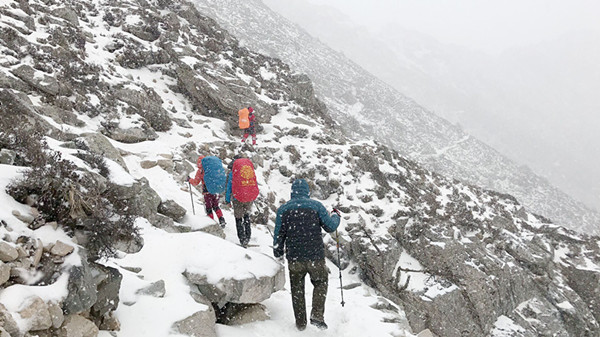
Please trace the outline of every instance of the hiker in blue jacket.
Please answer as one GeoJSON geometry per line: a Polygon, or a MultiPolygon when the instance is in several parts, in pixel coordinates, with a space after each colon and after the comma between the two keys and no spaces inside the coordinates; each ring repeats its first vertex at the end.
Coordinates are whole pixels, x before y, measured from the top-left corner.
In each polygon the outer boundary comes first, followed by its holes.
{"type": "Polygon", "coordinates": [[[293,182],[291,190],[291,200],[280,207],[277,212],[273,248],[274,256],[281,260],[285,251],[288,265],[293,307],[296,323],[296,327],[300,330],[304,330],[307,324],[304,281],[307,272],[314,287],[312,301],[312,307],[310,323],[321,329],[328,329],[324,319],[324,310],[328,284],[328,271],[325,262],[324,244],[321,233],[321,227],[327,232],[335,232],[340,222],[339,210],[333,209],[334,214],[330,215],[326,209],[320,202],[309,198],[309,184],[303,179],[298,179],[293,182]]]}

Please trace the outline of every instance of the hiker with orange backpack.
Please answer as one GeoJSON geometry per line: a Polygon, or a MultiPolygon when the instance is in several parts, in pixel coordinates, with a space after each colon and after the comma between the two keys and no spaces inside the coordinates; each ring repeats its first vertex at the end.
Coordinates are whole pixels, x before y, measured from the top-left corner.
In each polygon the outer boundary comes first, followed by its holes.
{"type": "Polygon", "coordinates": [[[196,186],[202,183],[202,189],[205,207],[207,216],[214,220],[213,211],[217,215],[219,223],[223,229],[226,224],[223,214],[219,206],[219,193],[221,193],[224,188],[224,171],[220,159],[214,156],[209,156],[207,157],[200,155],[197,161],[198,172],[197,171],[194,179],[188,177],[188,181],[191,185],[196,186]],[[204,166],[206,166],[206,173],[204,167],[204,166]]]}
{"type": "Polygon", "coordinates": [[[244,135],[241,141],[243,144],[250,134],[252,136],[252,145],[256,145],[255,119],[256,118],[253,113],[254,109],[249,106],[249,107],[242,109],[238,111],[239,121],[239,127],[245,131],[244,135]]]}
{"type": "Polygon", "coordinates": [[[233,203],[234,217],[235,217],[237,233],[240,245],[246,248],[250,240],[251,234],[251,225],[249,216],[253,202],[259,194],[259,191],[253,164],[248,158],[244,158],[239,155],[235,155],[228,167],[229,171],[227,175],[226,190],[226,195],[225,200],[227,204],[233,203]]]}

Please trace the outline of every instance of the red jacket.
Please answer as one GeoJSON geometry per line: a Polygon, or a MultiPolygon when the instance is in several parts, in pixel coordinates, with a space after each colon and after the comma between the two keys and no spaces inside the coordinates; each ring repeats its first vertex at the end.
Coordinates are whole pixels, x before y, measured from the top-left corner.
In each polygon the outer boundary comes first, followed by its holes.
{"type": "Polygon", "coordinates": [[[202,168],[200,167],[196,173],[195,178],[193,179],[189,179],[189,182],[194,186],[196,186],[201,183],[204,184],[204,172],[202,168]]]}
{"type": "Polygon", "coordinates": [[[255,118],[256,118],[254,114],[252,113],[250,113],[249,116],[250,127],[254,127],[255,122],[255,118]]]}
{"type": "Polygon", "coordinates": [[[202,160],[205,156],[200,156],[197,161],[197,163],[198,171],[197,171],[194,179],[188,179],[191,185],[196,186],[201,183],[203,187],[202,188],[203,192],[207,192],[206,185],[205,187],[204,180],[204,173],[202,165],[202,160]]]}

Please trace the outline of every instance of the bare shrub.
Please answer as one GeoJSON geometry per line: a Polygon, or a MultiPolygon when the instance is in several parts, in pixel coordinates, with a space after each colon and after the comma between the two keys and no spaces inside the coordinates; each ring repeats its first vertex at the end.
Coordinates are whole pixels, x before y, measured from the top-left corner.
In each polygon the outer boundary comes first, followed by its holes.
{"type": "MultiPolygon", "coordinates": [[[[20,148],[26,158],[36,158],[30,161],[30,169],[24,173],[24,177],[8,186],[7,193],[20,202],[25,202],[25,198],[30,195],[36,195],[36,207],[45,221],[55,221],[63,226],[67,232],[73,235],[77,230],[85,233],[88,239],[85,246],[93,259],[104,257],[113,256],[116,252],[114,248],[115,243],[121,240],[129,241],[139,238],[138,228],[134,224],[134,217],[126,215],[124,211],[114,206],[106,197],[90,173],[80,169],[71,162],[62,158],[60,153],[50,150],[42,138],[29,137],[20,148]]],[[[10,139],[20,139],[27,138],[22,135],[13,135],[10,139]]]]}

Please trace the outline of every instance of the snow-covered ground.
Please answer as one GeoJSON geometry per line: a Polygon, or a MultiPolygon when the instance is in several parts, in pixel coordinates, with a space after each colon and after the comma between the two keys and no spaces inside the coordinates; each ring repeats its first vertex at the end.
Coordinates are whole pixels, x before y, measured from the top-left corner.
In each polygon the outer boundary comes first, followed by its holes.
{"type": "MultiPolygon", "coordinates": [[[[247,273],[262,275],[273,273],[272,242],[271,234],[264,224],[254,224],[250,248],[246,249],[239,247],[232,210],[224,206],[224,214],[227,221],[225,240],[197,230],[215,223],[204,212],[201,193],[194,188],[195,215],[193,215],[190,196],[181,177],[169,173],[158,166],[148,169],[141,168],[140,161],[160,159],[163,154],[178,155],[176,149],[192,140],[199,145],[206,142],[238,140],[225,136],[221,140],[213,135],[225,135],[219,128],[224,126],[220,120],[198,117],[207,121],[215,133],[207,132],[203,125],[192,123],[194,130],[180,128],[174,125],[172,130],[160,134],[159,140],[134,144],[124,144],[112,141],[113,145],[130,153],[124,159],[130,172],[123,171],[120,166],[109,161],[110,177],[113,182],[127,186],[135,179],[145,177],[164,201],[170,198],[188,210],[181,225],[189,226],[193,231],[189,233],[169,233],[151,226],[144,218],[136,220],[144,239],[144,248],[136,254],[122,254],[102,263],[119,269],[123,276],[119,307],[115,313],[121,324],[121,330],[115,333],[119,337],[143,336],[148,337],[178,336],[172,329],[171,324],[205,308],[189,296],[190,285],[181,272],[192,269],[206,273],[217,281],[223,277],[242,276],[247,273]],[[166,295],[161,298],[137,294],[136,291],[160,280],[165,282],[166,295]],[[130,271],[132,267],[142,269],[138,274],[130,271]],[[194,136],[190,138],[181,135],[190,131],[194,136]]],[[[303,333],[296,330],[287,280],[286,289],[275,293],[263,303],[268,309],[271,320],[236,326],[217,325],[217,332],[219,336],[403,336],[413,336],[400,308],[394,313],[388,313],[372,308],[379,302],[389,303],[368,286],[361,285],[343,291],[345,306],[341,306],[340,280],[337,267],[328,260],[330,275],[325,317],[330,329],[322,331],[310,325],[303,333]]],[[[5,205],[0,212],[0,218],[6,221],[14,231],[10,233],[1,228],[3,234],[14,235],[24,233],[48,242],[59,239],[66,242],[72,241],[60,230],[51,230],[47,225],[33,232],[11,214],[14,209],[23,214],[31,213],[29,207],[18,203],[4,192],[7,184],[19,175],[19,167],[1,166],[0,202],[5,205]]],[[[35,294],[46,300],[58,300],[66,296],[66,277],[53,285],[45,288],[29,286],[10,287],[0,291],[0,300],[17,318],[20,307],[28,296],[35,294]]],[[[265,134],[260,134],[256,151],[263,147],[282,147],[298,142],[292,138],[282,139],[280,143],[272,140],[276,129],[272,126],[285,127],[296,126],[287,119],[293,117],[284,110],[269,124],[265,124],[265,134]]],[[[277,200],[289,198],[290,188],[289,179],[273,174],[266,181],[261,168],[257,166],[257,174],[263,196],[268,191],[276,192],[277,200]]],[[[48,139],[49,146],[80,166],[85,167],[85,163],[72,155],[72,151],[61,147],[59,142],[48,139]]],[[[342,272],[343,284],[356,284],[361,282],[357,273],[350,273],[352,265],[342,272]]],[[[304,142],[302,149],[311,154],[322,146],[309,139],[304,142]]],[[[312,287],[307,281],[307,310],[310,310],[312,287]]],[[[336,174],[343,175],[345,166],[338,165],[336,174]]],[[[111,337],[111,332],[101,331],[100,337],[111,337]]],[[[332,207],[335,200],[323,201],[328,208],[332,207]]],[[[90,129],[81,129],[79,133],[95,131],[90,129]]],[[[320,131],[307,127],[311,134],[320,131]]]]}

